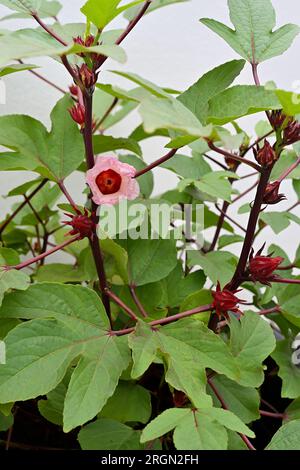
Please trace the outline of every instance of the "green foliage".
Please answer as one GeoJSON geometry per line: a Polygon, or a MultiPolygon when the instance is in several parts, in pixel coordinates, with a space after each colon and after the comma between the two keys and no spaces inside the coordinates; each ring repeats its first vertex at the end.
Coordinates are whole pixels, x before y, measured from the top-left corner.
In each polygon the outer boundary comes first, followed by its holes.
{"type": "Polygon", "coordinates": [[[273,437],[271,441],[265,450],[300,450],[299,440],[300,420],[296,420],[282,426],[273,437]]]}
{"type": "Polygon", "coordinates": [[[8,15],[2,18],[2,20],[21,18],[28,18],[31,16],[31,12],[37,12],[41,18],[54,17],[61,11],[62,5],[58,1],[54,0],[1,0],[0,3],[4,5],[10,9],[16,12],[16,13],[8,15]]]}
{"type": "Polygon", "coordinates": [[[127,4],[123,6],[119,6],[122,0],[88,0],[85,4],[81,9],[82,13],[87,17],[87,20],[91,22],[97,26],[97,28],[101,30],[108,24],[117,16],[128,9],[143,2],[145,0],[136,0],[127,4]]]}
{"type": "Polygon", "coordinates": [[[79,442],[83,450],[138,450],[142,449],[142,445],[140,443],[140,431],[136,431],[130,427],[116,421],[109,419],[105,419],[103,418],[91,423],[81,430],[78,437],[79,442]]]}
{"type": "Polygon", "coordinates": [[[245,64],[244,60],[234,60],[226,63],[216,68],[204,75],[193,85],[189,89],[179,96],[179,101],[181,102],[196,115],[201,122],[205,122],[207,118],[209,106],[209,102],[212,98],[220,93],[230,86],[235,79],[241,72],[245,64]]]}
{"type": "MultiPolygon", "coordinates": [[[[293,235],[289,238],[292,255],[280,246],[275,237],[300,220],[291,200],[285,207],[262,204],[267,169],[249,175],[242,162],[238,166],[233,154],[254,162],[255,150],[262,148],[266,134],[278,157],[268,181],[280,180],[298,160],[300,149],[296,122],[300,116],[299,94],[277,88],[274,80],[261,87],[244,82],[246,60],[251,64],[256,84],[259,63],[285,52],[300,30],[292,23],[275,30],[275,12],[269,0],[228,0],[233,29],[211,19],[201,20],[243,58],[215,66],[204,75],[195,69],[196,80],[184,92],[157,84],[136,72],[112,70],[104,84],[101,63],[108,58],[123,63],[127,58],[120,44],[142,16],[145,0],[89,0],[82,3],[83,22],[62,24],[56,17],[62,6],[55,0],[0,0],[12,13],[2,19],[31,19],[26,28],[15,31],[1,29],[0,77],[36,69],[30,58],[51,58],[82,78],[68,75],[64,90],[73,82],[82,89],[65,94],[53,107],[46,126],[26,109],[24,114],[0,116],[0,172],[10,185],[0,219],[0,443],[9,442],[11,428],[21,447],[24,410],[29,443],[36,430],[32,429],[41,419],[51,443],[59,436],[59,446],[65,442],[83,450],[244,450],[256,445],[255,434],[263,405],[284,410],[274,434],[266,419],[257,439],[269,443],[266,450],[299,450],[300,378],[298,342],[300,325],[299,286],[300,248],[293,250],[293,235]],[[85,175],[94,155],[99,160],[111,154],[144,175],[134,174],[140,189],[138,198],[118,201],[113,207],[96,206],[85,175]],[[282,284],[265,274],[271,286],[253,280],[250,261],[266,241],[260,254],[284,257],[283,267],[270,274],[287,278],[282,284]],[[68,113],[77,101],[84,106],[84,123],[76,124],[68,113]],[[267,395],[275,379],[281,386],[281,403],[277,404],[267,395]],[[249,132],[240,119],[263,112],[249,132]],[[290,119],[272,129],[271,125],[281,109],[290,119]],[[96,84],[87,87],[81,73],[88,67],[96,84]],[[124,29],[110,29],[112,22],[123,14],[124,29]],[[168,212],[167,233],[163,235],[165,221],[161,217],[162,208],[168,212]],[[109,224],[109,213],[117,216],[115,231],[109,224]],[[191,228],[181,223],[183,214],[190,219],[191,228]],[[160,144],[177,152],[157,151],[160,144]],[[158,172],[162,186],[153,179],[158,172]],[[159,229],[154,225],[156,207],[159,229]],[[118,86],[126,80],[128,89],[118,86]]],[[[295,167],[281,184],[280,193],[290,184],[299,200],[300,166],[295,167]]],[[[145,15],[173,3],[189,12],[187,0],[152,0],[145,15]]],[[[102,179],[96,175],[98,190],[103,194],[102,179]]],[[[127,184],[121,173],[121,193],[127,184]]],[[[49,82],[46,68],[41,73],[49,82]]]]}
{"type": "Polygon", "coordinates": [[[141,441],[146,442],[167,433],[175,428],[174,437],[174,441],[175,445],[178,450],[225,450],[227,447],[227,433],[225,428],[246,434],[253,438],[254,433],[238,419],[234,414],[229,411],[215,408],[204,409],[195,410],[187,409],[170,409],[165,411],[148,425],[143,431],[141,441]]]}
{"type": "Polygon", "coordinates": [[[258,87],[250,85],[237,85],[226,90],[213,97],[209,102],[209,107],[207,115],[207,121],[216,124],[222,125],[235,120],[241,117],[267,110],[275,110],[281,107],[280,103],[275,93],[271,90],[267,90],[263,87],[258,87]]]}
{"type": "Polygon", "coordinates": [[[276,21],[275,12],[270,0],[228,0],[228,4],[230,11],[230,17],[235,29],[233,30],[227,26],[215,20],[205,18],[200,21],[209,28],[225,40],[237,53],[250,62],[256,64],[264,61],[281,54],[290,47],[292,42],[299,32],[299,26],[291,24],[283,26],[275,31],[276,21]]]}
{"type": "Polygon", "coordinates": [[[2,170],[16,170],[21,169],[34,171],[55,181],[64,179],[75,170],[76,170],[83,160],[84,156],[83,144],[76,125],[67,114],[67,110],[72,106],[72,100],[67,96],[58,102],[51,113],[52,127],[49,134],[43,124],[31,117],[24,115],[1,116],[0,121],[1,128],[0,137],[1,146],[2,145],[14,151],[7,154],[5,161],[5,167],[1,167],[2,170]]]}

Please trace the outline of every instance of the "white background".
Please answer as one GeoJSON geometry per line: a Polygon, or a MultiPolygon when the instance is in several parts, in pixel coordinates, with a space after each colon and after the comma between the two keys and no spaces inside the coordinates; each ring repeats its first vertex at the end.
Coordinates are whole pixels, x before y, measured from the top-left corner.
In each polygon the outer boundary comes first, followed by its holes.
{"type": "MultiPolygon", "coordinates": [[[[229,20],[226,0],[191,0],[190,2],[174,5],[158,10],[144,18],[123,44],[128,56],[128,62],[123,66],[107,60],[105,70],[121,69],[137,73],[161,86],[166,86],[184,90],[194,82],[204,73],[214,67],[237,57],[236,53],[217,36],[198,21],[202,17],[212,17],[228,24],[229,20]]],[[[61,95],[57,92],[27,72],[4,77],[7,90],[7,105],[0,105],[0,114],[25,113],[40,119],[48,125],[50,111],[61,95]]],[[[282,56],[264,63],[260,68],[261,83],[274,80],[279,87],[289,90],[293,89],[295,82],[300,80],[299,53],[300,39],[298,38],[290,49],[282,56]]],[[[299,226],[293,225],[277,237],[270,229],[265,230],[257,245],[266,240],[270,243],[282,244],[292,256],[299,243],[299,226]]],[[[28,173],[7,172],[0,175],[0,201],[1,219],[14,199],[5,200],[2,196],[11,188],[22,182],[32,179],[32,175],[28,173]]],[[[278,26],[290,22],[300,24],[300,9],[299,0],[272,0],[277,13],[278,26]]],[[[42,65],[40,71],[65,89],[70,82],[64,68],[52,60],[37,59],[30,62],[42,65]]],[[[61,22],[74,22],[83,20],[80,10],[84,0],[62,0],[63,9],[59,16],[61,22]]],[[[158,138],[147,141],[143,146],[145,160],[150,162],[163,155],[165,141],[158,138]]],[[[156,193],[176,186],[177,178],[165,170],[155,169],[156,184],[155,189],[156,193]]],[[[133,113],[128,120],[112,129],[114,136],[126,137],[138,122],[137,116],[133,113]]],[[[75,175],[67,181],[75,199],[80,201],[84,184],[80,175],[75,175]]],[[[130,83],[105,71],[99,77],[104,82],[113,82],[130,89],[130,83]]],[[[289,183],[285,183],[283,189],[290,201],[277,206],[275,210],[281,210],[292,205],[296,199],[289,183]]],[[[32,24],[31,20],[2,22],[1,27],[12,29],[27,27],[32,24]]],[[[252,84],[252,77],[248,65],[235,83],[252,84]]],[[[240,120],[241,125],[253,134],[253,126],[258,118],[264,118],[257,116],[240,120]]],[[[121,18],[115,21],[113,27],[125,26],[125,21],[121,18]]],[[[10,12],[4,7],[0,7],[0,18],[10,12]]],[[[296,214],[300,215],[300,211],[296,210],[296,214]]],[[[246,225],[246,217],[242,221],[246,225]]]]}

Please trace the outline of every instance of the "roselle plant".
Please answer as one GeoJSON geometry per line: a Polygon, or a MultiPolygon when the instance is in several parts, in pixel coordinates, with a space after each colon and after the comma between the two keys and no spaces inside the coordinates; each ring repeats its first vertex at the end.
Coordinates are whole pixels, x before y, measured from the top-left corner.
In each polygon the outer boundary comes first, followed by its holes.
{"type": "MultiPolygon", "coordinates": [[[[128,3],[117,0],[89,0],[81,6],[85,23],[61,24],[58,17],[61,6],[56,0],[0,0],[12,13],[9,18],[29,18],[28,27],[17,31],[0,30],[1,76],[29,71],[62,93],[51,114],[51,130],[27,114],[0,116],[1,172],[30,171],[29,178],[7,195],[21,198],[8,214],[0,214],[0,323],[1,353],[0,378],[0,419],[1,445],[7,448],[52,448],[177,450],[300,449],[300,363],[297,351],[300,322],[299,249],[293,261],[276,243],[276,235],[300,220],[294,213],[300,202],[289,201],[288,208],[282,209],[288,178],[299,201],[300,100],[297,94],[277,88],[274,82],[260,85],[259,65],[289,49],[300,28],[292,23],[276,30],[274,8],[269,0],[227,0],[233,28],[212,19],[202,19],[201,24],[221,36],[241,58],[215,67],[184,92],[162,88],[132,72],[113,72],[133,83],[129,91],[102,81],[100,72],[107,59],[124,63],[126,38],[145,15],[164,6],[186,0],[138,0],[128,3]],[[42,55],[60,62],[70,75],[63,91],[31,62],[42,55]],[[164,238],[151,230],[150,209],[160,204],[177,207],[164,238]],[[178,187],[158,196],[152,196],[155,168],[159,166],[179,177],[178,187]],[[167,150],[150,166],[144,162],[140,142],[158,136],[165,137],[167,150]],[[140,124],[128,137],[112,137],[111,128],[135,110],[139,112],[140,124]],[[106,208],[121,213],[126,205],[125,226],[117,226],[113,237],[103,220],[106,208]],[[189,236],[185,229],[196,226],[198,206],[204,211],[203,240],[189,236]],[[259,113],[255,137],[242,130],[242,117],[259,113]],[[233,85],[243,68],[252,67],[254,84],[233,85]],[[83,173],[86,183],[74,191],[67,178],[75,171],[83,173]],[[129,22],[124,30],[112,29],[111,22],[122,13],[129,22]],[[248,216],[247,225],[232,215],[232,205],[248,216]],[[182,224],[180,217],[186,205],[190,207],[190,224],[182,224]],[[274,231],[274,240],[266,236],[264,246],[259,241],[268,227],[274,231]],[[237,191],[237,180],[244,178],[244,192],[237,191]],[[131,236],[133,231],[138,234],[146,224],[146,236],[131,236]],[[76,200],[82,192],[86,201],[84,207],[76,200]],[[130,215],[136,204],[145,210],[130,215]],[[175,238],[179,226],[181,239],[175,238]]],[[[290,244],[297,248],[297,224],[290,244]]]]}

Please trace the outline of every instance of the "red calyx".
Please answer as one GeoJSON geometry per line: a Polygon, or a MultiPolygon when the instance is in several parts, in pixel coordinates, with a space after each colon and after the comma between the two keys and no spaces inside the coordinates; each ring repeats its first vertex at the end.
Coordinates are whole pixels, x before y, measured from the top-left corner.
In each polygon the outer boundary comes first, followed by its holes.
{"type": "Polygon", "coordinates": [[[287,118],[287,116],[281,111],[283,110],[275,110],[277,111],[272,111],[272,113],[270,115],[270,120],[272,125],[275,130],[281,129],[283,126],[287,118]]]}
{"type": "Polygon", "coordinates": [[[274,272],[284,260],[282,257],[276,257],[272,258],[271,256],[262,256],[259,254],[249,260],[249,272],[252,280],[257,281],[263,284],[270,286],[270,282],[274,279],[274,272]]]}
{"type": "Polygon", "coordinates": [[[82,239],[86,237],[91,238],[96,230],[96,225],[92,218],[88,216],[87,210],[85,208],[84,214],[80,214],[76,215],[66,213],[64,214],[72,220],[62,222],[66,225],[70,225],[73,229],[66,235],[75,235],[79,234],[82,239]]]}
{"type": "Polygon", "coordinates": [[[290,145],[295,143],[300,140],[300,122],[294,120],[290,122],[284,130],[283,139],[284,144],[286,145],[290,145]]]}
{"type": "Polygon", "coordinates": [[[229,169],[233,171],[235,171],[241,163],[242,162],[240,162],[229,157],[227,157],[225,158],[226,164],[227,164],[229,169]]]}
{"type": "Polygon", "coordinates": [[[77,96],[78,94],[78,89],[77,85],[71,85],[69,88],[70,92],[72,96],[77,96]]]}
{"type": "Polygon", "coordinates": [[[85,88],[89,88],[88,89],[93,87],[97,81],[98,76],[97,75],[96,73],[89,69],[89,68],[86,64],[82,64],[79,70],[79,76],[81,81],[85,88]]]}
{"type": "Polygon", "coordinates": [[[84,126],[85,122],[85,107],[82,105],[78,103],[79,104],[76,104],[70,109],[69,110],[71,116],[74,121],[82,127],[84,126]]]}
{"type": "Polygon", "coordinates": [[[256,160],[260,165],[264,167],[268,167],[272,165],[276,162],[277,158],[276,154],[273,148],[270,143],[266,140],[265,139],[264,145],[261,149],[257,150],[254,150],[254,153],[256,160]]]}
{"type": "Polygon", "coordinates": [[[212,305],[220,319],[223,316],[228,319],[228,311],[241,314],[243,313],[238,309],[238,303],[245,303],[235,295],[239,290],[232,292],[225,288],[226,289],[221,290],[220,284],[218,282],[217,290],[212,292],[212,295],[214,300],[212,305]]]}
{"type": "Polygon", "coordinates": [[[273,205],[278,203],[286,199],[286,198],[284,194],[279,194],[280,184],[278,181],[274,181],[276,182],[270,183],[268,184],[266,188],[264,196],[263,201],[264,204],[273,205]]]}
{"type": "Polygon", "coordinates": [[[102,172],[98,175],[96,179],[96,183],[102,194],[106,195],[108,194],[112,194],[116,193],[120,189],[122,182],[122,178],[120,174],[111,169],[102,172]]]}
{"type": "Polygon", "coordinates": [[[90,35],[84,39],[80,36],[74,37],[73,39],[74,43],[80,45],[84,47],[90,47],[94,44],[95,38],[93,35],[90,35]]]}

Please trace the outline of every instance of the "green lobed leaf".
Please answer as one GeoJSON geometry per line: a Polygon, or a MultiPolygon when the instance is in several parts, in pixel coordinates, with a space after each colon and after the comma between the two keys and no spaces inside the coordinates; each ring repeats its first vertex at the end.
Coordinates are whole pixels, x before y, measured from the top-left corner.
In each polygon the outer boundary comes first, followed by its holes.
{"type": "Polygon", "coordinates": [[[119,422],[113,420],[101,418],[94,422],[87,425],[79,432],[78,439],[82,450],[138,450],[143,448],[140,443],[140,431],[137,431],[119,422]]]}
{"type": "Polygon", "coordinates": [[[127,5],[119,6],[122,0],[88,0],[81,9],[81,12],[88,18],[86,19],[96,25],[98,29],[102,30],[106,26],[116,17],[128,9],[143,2],[145,0],[136,0],[126,4],[127,5]]]}
{"type": "Polygon", "coordinates": [[[228,376],[234,380],[238,378],[239,373],[235,361],[223,340],[211,332],[203,323],[196,320],[186,319],[153,331],[148,325],[140,322],[135,331],[129,338],[129,345],[132,350],[134,363],[132,371],[132,378],[139,378],[156,359],[158,352],[163,355],[166,367],[166,381],[176,389],[185,392],[197,407],[210,406],[211,400],[205,392],[206,381],[205,368],[209,368],[228,376]]]}
{"type": "Polygon", "coordinates": [[[230,341],[230,347],[233,354],[236,358],[240,369],[240,384],[245,386],[256,387],[260,386],[264,379],[262,362],[274,351],[276,343],[274,335],[271,326],[256,313],[248,311],[241,316],[240,323],[235,317],[231,316],[230,327],[231,332],[230,341]]]}
{"type": "Polygon", "coordinates": [[[6,292],[13,289],[20,290],[26,290],[30,284],[30,280],[29,276],[24,273],[20,271],[14,270],[3,270],[0,266],[0,306],[2,303],[3,299],[6,292]]]}
{"type": "Polygon", "coordinates": [[[300,430],[300,420],[296,420],[282,426],[273,437],[271,441],[266,448],[266,450],[277,450],[275,451],[282,450],[300,450],[299,434],[300,430]]]}
{"type": "Polygon", "coordinates": [[[0,37],[0,46],[3,51],[1,56],[0,65],[4,65],[13,60],[25,59],[27,58],[45,56],[55,57],[65,55],[71,55],[83,53],[95,53],[100,54],[122,63],[126,62],[126,55],[124,51],[121,47],[114,44],[105,44],[94,46],[88,48],[73,42],[65,46],[61,45],[54,39],[45,32],[38,29],[26,29],[4,34],[0,37]]]}
{"type": "Polygon", "coordinates": [[[4,5],[12,10],[18,13],[6,16],[2,20],[12,19],[19,18],[26,18],[31,16],[31,11],[37,12],[40,18],[54,17],[61,11],[62,5],[58,1],[54,0],[0,0],[0,4],[4,5]]]}
{"type": "Polygon", "coordinates": [[[209,126],[203,127],[194,114],[178,101],[174,99],[164,99],[153,97],[150,99],[146,99],[142,100],[139,111],[143,121],[145,131],[150,134],[154,132],[158,129],[165,129],[177,131],[185,135],[196,137],[208,137],[211,133],[212,128],[209,126]]]}
{"type": "Polygon", "coordinates": [[[66,396],[64,407],[64,428],[66,432],[92,419],[102,408],[109,397],[113,394],[122,373],[128,366],[130,357],[126,338],[108,335],[109,324],[101,300],[95,292],[81,286],[66,286],[58,284],[35,284],[28,289],[29,295],[15,298],[11,295],[7,296],[8,301],[1,309],[1,314],[6,317],[36,318],[21,324],[11,331],[6,337],[7,355],[7,363],[0,370],[0,402],[22,401],[46,394],[55,388],[62,381],[71,362],[80,357],[71,377],[66,396]],[[8,307],[13,304],[13,313],[8,307]]]}
{"type": "MultiPolygon", "coordinates": [[[[184,300],[189,296],[203,287],[206,279],[203,271],[197,271],[185,276],[183,271],[181,262],[178,262],[175,268],[168,276],[163,282],[166,288],[167,306],[172,308],[181,305],[184,300]]],[[[203,305],[210,303],[205,301],[203,305]]]]}
{"type": "Polygon", "coordinates": [[[27,64],[11,64],[3,67],[0,67],[0,77],[1,77],[15,73],[24,71],[28,70],[32,70],[39,67],[39,66],[27,64]]]}
{"type": "Polygon", "coordinates": [[[278,234],[290,226],[291,222],[296,222],[294,223],[300,224],[300,218],[298,217],[294,214],[287,212],[280,212],[275,211],[271,212],[266,212],[261,214],[261,220],[265,223],[271,227],[275,234],[278,234]]]}
{"type": "Polygon", "coordinates": [[[232,430],[244,433],[254,438],[253,432],[246,426],[230,411],[213,408],[193,410],[189,409],[180,409],[170,409],[166,410],[151,422],[148,425],[142,432],[141,442],[146,442],[167,433],[175,428],[174,437],[174,442],[177,450],[226,450],[228,441],[227,433],[225,427],[232,430]]]}
{"type": "Polygon", "coordinates": [[[211,280],[216,286],[219,281],[220,285],[224,287],[231,279],[233,275],[236,265],[236,257],[231,253],[223,251],[213,252],[208,253],[204,255],[197,251],[190,251],[188,254],[188,260],[189,266],[194,266],[198,265],[202,267],[205,273],[211,280]],[[219,268],[216,271],[216,266],[219,268]]]}
{"type": "Polygon", "coordinates": [[[205,74],[194,84],[186,91],[177,98],[184,106],[192,111],[201,122],[205,124],[209,106],[209,100],[230,86],[231,84],[240,73],[244,67],[246,61],[240,60],[234,60],[217,67],[205,74]]]}
{"type": "Polygon", "coordinates": [[[129,264],[129,276],[132,283],[138,286],[158,281],[168,276],[168,275],[175,267],[177,263],[177,255],[175,242],[173,240],[163,239],[149,239],[145,240],[139,239],[135,240],[129,239],[121,242],[128,254],[129,264]],[[164,261],[163,265],[161,262],[162,258],[164,261]]]}
{"type": "MultiPolygon", "coordinates": [[[[173,4],[178,3],[183,3],[191,0],[152,0],[151,4],[146,13],[147,14],[160,8],[173,4]]],[[[131,21],[137,14],[140,8],[141,7],[132,7],[126,11],[124,15],[127,20],[131,21]]]]}
{"type": "Polygon", "coordinates": [[[297,25],[289,24],[281,27],[275,31],[273,31],[276,25],[276,17],[274,9],[270,0],[228,0],[228,4],[230,12],[230,18],[235,28],[234,30],[216,20],[205,18],[200,21],[221,37],[240,55],[252,63],[259,63],[281,54],[288,49],[299,32],[299,28],[297,25]]]}
{"type": "Polygon", "coordinates": [[[51,114],[52,128],[49,134],[43,124],[31,117],[24,115],[12,115],[0,117],[0,144],[12,150],[17,151],[17,153],[12,152],[7,155],[6,164],[6,169],[16,169],[20,168],[38,172],[42,175],[56,181],[61,180],[77,169],[84,157],[84,149],[81,136],[76,125],[68,115],[68,110],[72,105],[72,99],[68,96],[64,96],[56,105],[51,114]]]}
{"type": "Polygon", "coordinates": [[[112,397],[108,401],[100,413],[100,417],[111,419],[124,423],[135,422],[147,423],[151,415],[151,396],[148,390],[137,384],[130,382],[121,381],[118,385],[112,397]]]}
{"type": "Polygon", "coordinates": [[[272,354],[272,357],[279,366],[279,370],[278,375],[282,380],[282,389],[281,393],[282,397],[289,398],[298,398],[300,395],[300,371],[299,366],[293,364],[292,359],[293,352],[292,347],[292,341],[288,340],[278,341],[275,350],[272,354]]]}
{"type": "MultiPolygon", "coordinates": [[[[244,387],[224,376],[216,376],[211,379],[228,407],[236,415],[246,424],[256,420],[260,418],[259,410],[260,400],[259,394],[255,388],[244,387]]],[[[211,394],[214,398],[214,402],[216,405],[220,405],[219,401],[211,390],[211,394]]]]}
{"type": "Polygon", "coordinates": [[[249,85],[237,85],[226,90],[213,97],[209,102],[209,107],[207,115],[207,122],[222,125],[242,117],[267,110],[276,110],[281,108],[281,105],[274,91],[265,89],[264,87],[260,87],[249,85]]]}

